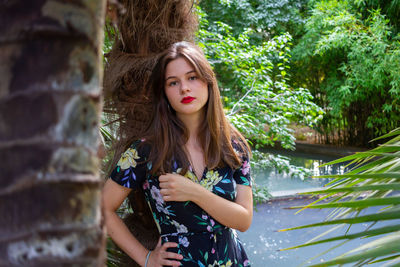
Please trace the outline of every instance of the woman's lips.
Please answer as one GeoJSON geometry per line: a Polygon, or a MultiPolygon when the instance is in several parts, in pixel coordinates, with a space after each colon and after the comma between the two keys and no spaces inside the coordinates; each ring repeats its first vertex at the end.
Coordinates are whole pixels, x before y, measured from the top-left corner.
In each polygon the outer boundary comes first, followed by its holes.
{"type": "Polygon", "coordinates": [[[191,102],[196,98],[192,97],[184,97],[181,101],[181,103],[186,104],[191,102]]]}

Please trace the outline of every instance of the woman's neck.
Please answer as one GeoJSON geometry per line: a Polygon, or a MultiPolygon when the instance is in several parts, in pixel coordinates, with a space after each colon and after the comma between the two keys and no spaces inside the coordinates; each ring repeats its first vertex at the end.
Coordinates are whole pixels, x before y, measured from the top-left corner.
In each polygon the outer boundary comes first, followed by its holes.
{"type": "Polygon", "coordinates": [[[199,113],[187,115],[179,115],[179,119],[183,122],[189,132],[189,137],[187,143],[187,145],[192,146],[197,146],[199,145],[198,138],[199,130],[200,126],[203,121],[205,116],[202,112],[199,112],[199,113]]]}

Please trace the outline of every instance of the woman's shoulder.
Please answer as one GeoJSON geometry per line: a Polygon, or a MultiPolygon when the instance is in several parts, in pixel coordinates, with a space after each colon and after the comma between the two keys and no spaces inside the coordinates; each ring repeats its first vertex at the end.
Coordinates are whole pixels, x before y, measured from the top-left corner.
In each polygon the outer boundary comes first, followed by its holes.
{"type": "Polygon", "coordinates": [[[131,167],[136,167],[146,163],[148,159],[149,155],[150,152],[149,147],[144,139],[140,139],[132,141],[121,155],[117,163],[117,168],[118,166],[123,170],[127,169],[131,167]]]}
{"type": "Polygon", "coordinates": [[[249,146],[247,142],[245,137],[232,125],[229,126],[231,126],[230,137],[232,147],[236,150],[242,153],[251,154],[251,151],[249,146]]]}
{"type": "Polygon", "coordinates": [[[236,153],[237,154],[241,156],[249,156],[251,152],[247,143],[247,141],[239,137],[233,137],[232,136],[231,141],[232,146],[236,153]]]}
{"type": "Polygon", "coordinates": [[[130,143],[129,148],[135,148],[135,149],[140,146],[141,146],[147,142],[145,138],[140,138],[142,139],[136,139],[134,140],[130,143]]]}
{"type": "Polygon", "coordinates": [[[150,143],[145,139],[143,138],[141,139],[137,139],[130,143],[130,144],[127,150],[125,151],[129,151],[133,152],[142,158],[147,158],[150,153],[151,147],[150,143]]]}

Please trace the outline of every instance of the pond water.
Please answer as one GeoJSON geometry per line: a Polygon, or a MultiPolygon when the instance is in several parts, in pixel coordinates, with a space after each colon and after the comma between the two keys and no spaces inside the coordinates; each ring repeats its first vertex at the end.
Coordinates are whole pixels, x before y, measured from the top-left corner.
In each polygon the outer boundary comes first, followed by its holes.
{"type": "MultiPolygon", "coordinates": [[[[270,193],[275,197],[268,203],[259,205],[254,213],[253,222],[249,230],[244,233],[238,232],[239,237],[243,242],[253,267],[263,267],[267,266],[278,267],[283,266],[288,267],[295,266],[308,265],[311,258],[325,251],[340,242],[334,242],[320,245],[285,251],[277,251],[280,249],[286,248],[304,243],[321,233],[331,228],[331,226],[324,227],[320,227],[316,229],[307,229],[284,232],[277,232],[277,230],[323,221],[331,211],[329,210],[319,210],[307,209],[295,215],[296,210],[284,209],[292,206],[305,205],[315,200],[307,198],[290,197],[297,192],[308,191],[321,187],[328,182],[328,179],[302,179],[281,174],[271,169],[255,173],[255,183],[268,186],[270,193]]],[[[293,164],[299,166],[303,166],[313,170],[314,175],[326,174],[343,173],[344,166],[329,166],[322,169],[317,168],[321,164],[335,159],[335,157],[310,155],[293,152],[285,152],[284,156],[288,156],[293,164]]],[[[346,252],[360,244],[371,241],[373,239],[365,239],[351,241],[342,246],[331,251],[325,255],[311,261],[311,263],[316,263],[333,258],[346,252]]],[[[351,227],[350,233],[358,232],[368,227],[368,224],[359,224],[351,227]]],[[[340,228],[326,236],[331,237],[339,233],[344,233],[347,229],[340,228]]],[[[364,212],[368,213],[375,213],[380,207],[375,207],[364,212]]],[[[388,224],[386,221],[374,226],[377,227],[388,224]]],[[[370,266],[380,266],[371,264],[370,266]]]]}
{"type": "MultiPolygon", "coordinates": [[[[320,188],[329,182],[329,178],[322,178],[316,179],[308,178],[302,179],[295,176],[293,177],[287,174],[277,172],[274,168],[267,168],[269,169],[255,170],[253,174],[256,184],[267,187],[270,193],[274,196],[288,195],[320,188]]],[[[283,156],[289,159],[291,164],[296,166],[303,167],[311,170],[313,175],[318,176],[316,175],[334,174],[343,173],[344,169],[344,166],[338,164],[326,166],[322,168],[319,168],[320,165],[331,161],[338,158],[333,156],[312,154],[301,153],[294,151],[279,151],[279,154],[275,150],[265,151],[282,156],[283,156]]]]}
{"type": "MultiPolygon", "coordinates": [[[[286,267],[303,266],[322,262],[331,259],[344,253],[360,245],[371,241],[376,238],[359,239],[353,240],[337,248],[322,256],[310,261],[309,260],[314,257],[340,243],[340,241],[300,248],[295,250],[279,251],[278,250],[302,244],[331,228],[332,226],[319,227],[315,229],[305,229],[283,232],[276,232],[278,230],[322,221],[329,214],[329,210],[321,210],[307,209],[295,215],[295,210],[289,210],[284,208],[310,203],[312,199],[290,199],[274,201],[266,204],[258,205],[257,210],[254,214],[253,222],[249,230],[243,233],[238,232],[239,237],[243,243],[253,267],[286,267]]],[[[370,224],[363,223],[351,226],[349,233],[355,233],[366,229],[370,224]]],[[[347,228],[341,228],[325,236],[332,237],[336,234],[344,234],[347,228]]],[[[382,226],[391,224],[391,222],[379,222],[372,228],[377,228],[382,226]]],[[[375,213],[380,207],[375,207],[362,213],[375,213]]],[[[375,263],[367,266],[381,266],[382,264],[375,263]]],[[[344,266],[354,266],[352,264],[344,266]]]]}

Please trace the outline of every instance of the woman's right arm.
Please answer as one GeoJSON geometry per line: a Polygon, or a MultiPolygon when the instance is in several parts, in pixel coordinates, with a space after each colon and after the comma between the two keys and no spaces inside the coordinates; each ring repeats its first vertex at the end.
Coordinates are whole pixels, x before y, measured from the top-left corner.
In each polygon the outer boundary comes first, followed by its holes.
{"type": "MultiPolygon", "coordinates": [[[[102,198],[105,222],[108,234],[118,246],[141,266],[145,266],[146,257],[149,251],[133,236],[121,218],[117,215],[116,211],[131,191],[131,189],[121,186],[111,179],[108,179],[103,187],[102,198]]],[[[160,241],[157,246],[151,254],[148,263],[149,267],[166,265],[171,266],[179,266],[181,262],[167,259],[175,259],[179,260],[183,257],[178,254],[165,251],[170,247],[176,247],[178,244],[169,242],[165,243],[161,246],[160,241]]]]}
{"type": "Polygon", "coordinates": [[[106,226],[108,234],[119,247],[140,265],[143,266],[145,265],[145,261],[148,251],[131,233],[121,218],[117,215],[116,211],[131,191],[132,189],[127,188],[119,185],[109,178],[105,183],[102,194],[102,198],[105,221],[106,226]]]}

